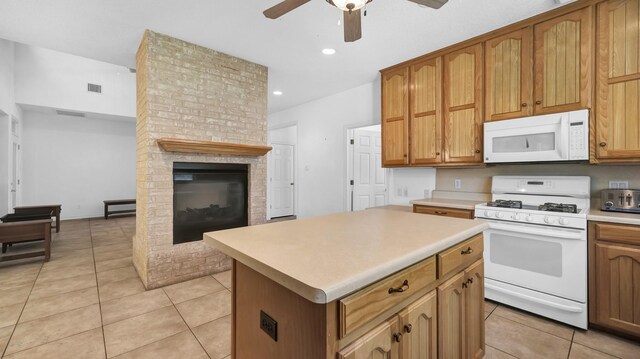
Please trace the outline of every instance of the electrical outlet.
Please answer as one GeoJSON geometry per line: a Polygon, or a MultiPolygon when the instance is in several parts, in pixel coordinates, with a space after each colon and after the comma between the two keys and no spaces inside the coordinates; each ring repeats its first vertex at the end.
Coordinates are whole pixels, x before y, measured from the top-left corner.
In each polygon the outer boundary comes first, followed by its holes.
{"type": "Polygon", "coordinates": [[[404,197],[408,197],[408,188],[406,187],[403,188],[403,193],[404,197]]]}
{"type": "Polygon", "coordinates": [[[609,188],[612,189],[628,189],[629,187],[628,181],[623,181],[618,180],[614,181],[609,181],[609,188]]]}
{"type": "Polygon", "coordinates": [[[461,189],[462,186],[461,179],[455,179],[454,182],[455,189],[461,189]]]}
{"type": "Polygon", "coordinates": [[[424,192],[424,198],[431,198],[431,190],[427,189],[425,189],[424,192]]]}
{"type": "Polygon", "coordinates": [[[262,311],[260,311],[260,328],[266,333],[275,341],[277,342],[277,322],[272,318],[268,315],[262,311]]]}

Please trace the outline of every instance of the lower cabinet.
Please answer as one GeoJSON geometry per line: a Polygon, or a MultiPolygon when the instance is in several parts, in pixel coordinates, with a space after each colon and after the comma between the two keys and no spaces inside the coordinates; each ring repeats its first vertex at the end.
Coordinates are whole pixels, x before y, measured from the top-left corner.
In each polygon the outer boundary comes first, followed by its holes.
{"type": "Polygon", "coordinates": [[[338,353],[338,359],[425,359],[448,358],[482,358],[484,354],[484,299],[483,260],[481,259],[459,272],[433,290],[414,301],[399,312],[350,344],[338,353]]]}

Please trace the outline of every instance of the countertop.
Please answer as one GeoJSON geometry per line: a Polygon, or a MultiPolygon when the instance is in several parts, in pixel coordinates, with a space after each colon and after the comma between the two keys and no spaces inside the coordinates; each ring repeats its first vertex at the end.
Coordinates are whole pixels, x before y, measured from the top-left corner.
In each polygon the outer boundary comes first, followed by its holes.
{"type": "Polygon", "coordinates": [[[435,254],[485,230],[488,225],[482,221],[416,214],[403,211],[384,209],[371,209],[275,223],[205,233],[204,240],[215,248],[307,299],[316,303],[329,303],[435,254]]]}
{"type": "Polygon", "coordinates": [[[452,208],[459,209],[474,210],[475,206],[478,204],[486,203],[486,201],[461,200],[457,199],[438,198],[430,198],[426,199],[422,199],[414,200],[410,201],[411,204],[428,206],[452,208]]]}
{"type": "Polygon", "coordinates": [[[640,225],[640,214],[618,212],[604,211],[600,210],[599,204],[597,205],[592,205],[587,216],[587,220],[622,224],[640,225]]]}

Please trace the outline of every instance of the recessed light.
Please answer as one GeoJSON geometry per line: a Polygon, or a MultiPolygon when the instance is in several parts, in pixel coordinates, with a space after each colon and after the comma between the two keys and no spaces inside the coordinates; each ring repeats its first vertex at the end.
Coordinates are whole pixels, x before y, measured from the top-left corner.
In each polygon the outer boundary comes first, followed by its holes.
{"type": "Polygon", "coordinates": [[[281,91],[276,91],[278,90],[274,91],[273,90],[273,95],[279,96],[283,94],[283,92],[281,91]]]}
{"type": "Polygon", "coordinates": [[[336,50],[331,48],[326,48],[322,50],[322,53],[326,55],[334,55],[336,52],[336,50]]]}

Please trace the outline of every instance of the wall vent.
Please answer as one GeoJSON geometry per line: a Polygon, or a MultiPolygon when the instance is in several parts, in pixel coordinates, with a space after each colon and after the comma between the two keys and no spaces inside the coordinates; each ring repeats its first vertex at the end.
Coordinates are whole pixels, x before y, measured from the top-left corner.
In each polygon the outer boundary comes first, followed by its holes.
{"type": "Polygon", "coordinates": [[[102,93],[102,89],[101,85],[94,84],[90,83],[88,83],[88,92],[101,93],[102,93]]]}
{"type": "Polygon", "coordinates": [[[64,116],[81,117],[85,117],[85,114],[80,112],[67,111],[61,110],[56,110],[56,113],[59,115],[64,116]]]}

